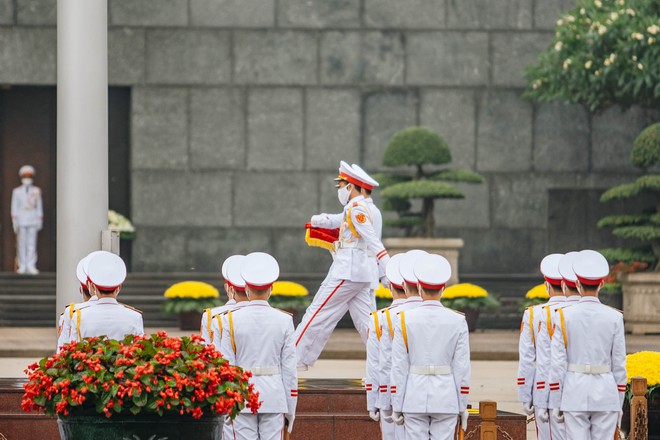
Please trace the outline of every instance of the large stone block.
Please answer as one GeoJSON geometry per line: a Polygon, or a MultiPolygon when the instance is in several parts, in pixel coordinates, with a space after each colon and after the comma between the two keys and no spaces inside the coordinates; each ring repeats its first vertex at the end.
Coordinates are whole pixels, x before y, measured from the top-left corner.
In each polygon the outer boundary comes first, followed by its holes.
{"type": "Polygon", "coordinates": [[[236,176],[234,180],[235,189],[234,206],[235,226],[243,227],[252,226],[275,227],[287,227],[298,226],[302,228],[312,215],[316,213],[317,203],[317,182],[314,174],[301,172],[294,173],[288,172],[244,172],[236,176]]]}
{"type": "Polygon", "coordinates": [[[488,35],[483,32],[422,32],[407,35],[407,84],[463,86],[488,84],[489,55],[488,50],[488,35]]]}
{"type": "Polygon", "coordinates": [[[38,28],[34,27],[20,28],[0,27],[0,83],[19,84],[56,84],[56,32],[54,28],[38,28]]]}
{"type": "Polygon", "coordinates": [[[477,134],[477,167],[479,171],[523,171],[531,169],[532,153],[532,107],[517,92],[484,92],[480,98],[477,134]]]}
{"type": "Polygon", "coordinates": [[[108,5],[109,9],[108,18],[110,25],[147,26],[186,26],[188,23],[188,0],[109,0],[108,5]]]}
{"type": "Polygon", "coordinates": [[[319,190],[318,203],[317,211],[311,214],[309,218],[314,214],[323,213],[339,213],[343,212],[343,207],[338,200],[337,191],[335,187],[335,183],[333,179],[337,177],[339,164],[337,163],[335,172],[326,173],[318,173],[317,178],[319,190]]]}
{"type": "Polygon", "coordinates": [[[108,30],[108,80],[111,85],[127,85],[138,84],[143,83],[145,76],[146,40],[145,31],[141,29],[131,28],[116,28],[108,30]]]}
{"type": "Polygon", "coordinates": [[[624,113],[619,108],[613,107],[592,118],[591,158],[593,171],[632,171],[636,169],[630,164],[630,153],[634,141],[641,131],[653,122],[652,115],[637,107],[632,108],[624,113]]]}
{"type": "Polygon", "coordinates": [[[445,25],[445,3],[437,0],[365,0],[364,7],[364,18],[366,25],[370,27],[387,28],[443,28],[445,25]]]}
{"type": "Polygon", "coordinates": [[[247,165],[248,169],[298,170],[303,169],[303,95],[301,90],[295,89],[252,89],[249,94],[248,103],[248,148],[247,165]]]}
{"type": "Polygon", "coordinates": [[[492,81],[494,85],[512,87],[525,87],[527,83],[524,77],[524,72],[526,67],[536,63],[537,56],[546,48],[552,38],[552,34],[540,33],[496,33],[492,34],[493,62],[492,81]]]}
{"type": "Polygon", "coordinates": [[[370,171],[382,168],[383,154],[391,137],[400,129],[417,124],[417,111],[419,100],[417,93],[410,91],[394,91],[390,92],[376,92],[363,95],[363,109],[365,123],[364,132],[364,164],[370,171]]]}
{"type": "Polygon", "coordinates": [[[403,35],[398,32],[326,32],[321,39],[321,81],[325,84],[345,84],[366,83],[395,85],[403,83],[405,63],[405,55],[403,45],[403,35]]]}
{"type": "Polygon", "coordinates": [[[194,0],[190,2],[191,14],[191,24],[197,26],[238,27],[272,27],[274,24],[275,10],[275,0],[194,0]]]}
{"type": "Polygon", "coordinates": [[[447,19],[448,27],[453,28],[506,29],[527,29],[532,27],[532,0],[449,0],[447,7],[447,19]]]}
{"type": "Polygon", "coordinates": [[[280,0],[278,4],[278,25],[284,27],[301,27],[308,28],[331,27],[359,27],[360,23],[360,3],[352,0],[280,0]]]}
{"type": "Polygon", "coordinates": [[[191,269],[186,263],[186,234],[181,232],[181,228],[159,227],[153,227],[135,223],[138,231],[137,237],[132,244],[132,269],[137,272],[141,272],[145,271],[150,272],[186,271],[191,269]]]}
{"type": "Polygon", "coordinates": [[[300,31],[237,31],[234,35],[234,82],[242,84],[311,84],[316,83],[317,75],[317,49],[316,38],[313,33],[300,31]]]}
{"type": "Polygon", "coordinates": [[[149,168],[168,168],[177,169],[185,167],[188,163],[188,90],[178,88],[138,88],[133,88],[132,99],[132,120],[131,124],[132,134],[132,153],[131,164],[134,169],[149,168]]]}
{"type": "Polygon", "coordinates": [[[313,170],[329,170],[339,167],[339,160],[345,160],[352,164],[360,160],[361,115],[360,110],[361,98],[358,91],[330,89],[311,89],[306,92],[306,112],[305,137],[306,145],[305,168],[313,170]]]}
{"type": "Polygon", "coordinates": [[[243,255],[258,251],[273,254],[272,231],[266,228],[199,228],[188,237],[188,259],[191,265],[198,271],[204,271],[220,273],[221,266],[225,259],[232,255],[238,254],[243,255]]]}
{"type": "Polygon", "coordinates": [[[473,91],[433,90],[426,90],[422,92],[420,119],[421,125],[427,126],[436,130],[448,143],[452,156],[451,167],[475,168],[476,135],[476,99],[473,91]]]}
{"type": "Polygon", "coordinates": [[[534,128],[534,148],[533,157],[535,170],[548,171],[587,171],[589,166],[589,115],[583,107],[558,104],[543,104],[538,107],[535,113],[534,128]]]}
{"type": "Polygon", "coordinates": [[[231,226],[232,174],[224,172],[182,172],[174,173],[170,170],[144,170],[133,172],[133,217],[136,224],[155,226],[204,226],[214,227],[231,226]]]}
{"type": "MultiPolygon", "coordinates": [[[[283,228],[279,229],[273,234],[274,256],[278,261],[281,273],[322,273],[327,272],[332,262],[332,258],[330,252],[317,247],[310,247],[304,242],[305,232],[303,228],[299,227],[297,228],[283,228]]],[[[316,292],[308,292],[313,295],[316,292]]]]}
{"type": "Polygon", "coordinates": [[[229,33],[222,31],[199,29],[173,29],[169,30],[147,30],[147,81],[152,83],[173,84],[208,84],[229,83],[231,76],[230,49],[229,33]]]}
{"type": "Polygon", "coordinates": [[[240,89],[213,89],[201,88],[191,90],[191,113],[190,117],[191,125],[190,152],[191,166],[197,168],[232,169],[245,168],[245,160],[246,144],[245,140],[246,114],[246,97],[244,91],[240,89]]]}
{"type": "Polygon", "coordinates": [[[0,0],[0,24],[5,25],[10,25],[14,23],[14,4],[13,0],[0,0]]]}
{"type": "Polygon", "coordinates": [[[57,20],[57,0],[16,0],[16,11],[17,23],[20,25],[55,25],[57,20]]]}
{"type": "Polygon", "coordinates": [[[488,183],[484,182],[483,184],[473,184],[457,183],[456,185],[465,195],[465,199],[441,199],[435,200],[434,214],[435,214],[436,227],[442,228],[453,227],[479,227],[486,228],[490,226],[490,191],[488,183]]]}
{"type": "Polygon", "coordinates": [[[534,0],[535,3],[534,8],[534,27],[537,28],[551,30],[555,30],[556,22],[560,17],[560,15],[566,12],[575,5],[575,0],[534,0]]]}

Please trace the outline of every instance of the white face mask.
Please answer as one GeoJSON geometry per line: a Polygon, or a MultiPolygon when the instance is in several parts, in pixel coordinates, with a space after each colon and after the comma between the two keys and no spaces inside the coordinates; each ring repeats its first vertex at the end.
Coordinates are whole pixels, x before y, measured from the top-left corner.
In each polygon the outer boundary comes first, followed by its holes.
{"type": "Polygon", "coordinates": [[[21,180],[22,184],[28,186],[32,184],[33,183],[33,179],[31,178],[22,178],[21,180]]]}
{"type": "Polygon", "coordinates": [[[342,188],[339,188],[337,192],[338,192],[338,198],[340,202],[342,205],[346,205],[348,203],[350,195],[350,192],[348,188],[348,184],[342,188]]]}

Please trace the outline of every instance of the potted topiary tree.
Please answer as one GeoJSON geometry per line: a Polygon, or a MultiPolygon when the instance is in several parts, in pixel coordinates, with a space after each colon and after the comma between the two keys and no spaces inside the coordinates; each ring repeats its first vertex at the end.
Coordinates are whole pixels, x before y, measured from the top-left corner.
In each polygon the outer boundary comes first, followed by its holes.
{"type": "Polygon", "coordinates": [[[397,212],[398,218],[385,220],[385,225],[402,228],[406,239],[397,238],[387,239],[385,244],[391,253],[403,252],[410,249],[419,248],[444,255],[451,263],[453,270],[451,282],[456,283],[458,273],[457,266],[459,249],[464,245],[462,239],[435,239],[434,201],[438,199],[450,199],[465,198],[464,193],[452,183],[461,182],[478,184],[483,182],[483,177],[476,172],[466,169],[437,169],[451,162],[451,155],[447,142],[432,129],[427,127],[416,126],[402,129],[391,138],[384,154],[383,165],[390,167],[397,167],[397,171],[379,174],[378,178],[382,187],[381,195],[385,198],[384,209],[397,212]],[[416,200],[421,201],[421,210],[415,210],[412,202],[416,200]],[[405,166],[414,168],[412,173],[398,171],[405,166]],[[434,171],[428,169],[435,165],[434,171]]]}
{"type": "MultiPolygon", "coordinates": [[[[633,198],[643,195],[652,196],[652,205],[641,214],[609,215],[598,222],[598,227],[611,227],[614,235],[622,238],[640,240],[646,246],[634,249],[605,249],[604,253],[611,263],[625,262],[637,270],[652,266],[655,270],[651,272],[622,273],[619,277],[623,286],[623,302],[626,313],[626,330],[636,333],[660,332],[660,323],[650,310],[653,310],[654,299],[660,292],[660,255],[660,174],[651,172],[641,176],[633,182],[620,185],[610,189],[601,196],[601,202],[633,198]]],[[[631,157],[631,164],[645,171],[660,164],[660,123],[656,123],[643,130],[634,142],[631,157]]]]}

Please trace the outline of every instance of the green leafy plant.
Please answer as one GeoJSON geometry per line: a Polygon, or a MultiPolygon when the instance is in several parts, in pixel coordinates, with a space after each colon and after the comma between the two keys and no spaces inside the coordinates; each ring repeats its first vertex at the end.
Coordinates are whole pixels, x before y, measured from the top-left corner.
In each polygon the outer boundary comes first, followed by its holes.
{"type": "Polygon", "coordinates": [[[495,308],[499,306],[499,301],[490,295],[486,290],[479,286],[467,283],[460,283],[446,288],[442,295],[441,302],[447,307],[457,310],[471,309],[476,310],[482,309],[495,308]]]}
{"type": "Polygon", "coordinates": [[[174,314],[194,311],[201,312],[207,308],[212,308],[219,305],[219,293],[217,289],[211,285],[206,283],[194,281],[184,281],[171,286],[164,292],[165,300],[162,307],[163,314],[174,314]]]}
{"type": "Polygon", "coordinates": [[[377,177],[382,189],[381,194],[385,199],[383,209],[398,212],[398,219],[385,221],[385,225],[403,228],[407,236],[415,235],[425,237],[435,237],[434,199],[465,198],[464,192],[450,182],[483,183],[483,177],[475,172],[467,169],[446,169],[434,172],[425,171],[424,166],[445,165],[451,161],[451,154],[447,143],[433,130],[427,127],[408,127],[395,134],[389,142],[384,155],[383,164],[389,167],[414,166],[413,174],[395,172],[379,174],[377,177]],[[411,200],[420,199],[422,203],[421,211],[413,212],[411,200]]]}
{"type": "Polygon", "coordinates": [[[524,95],[538,101],[557,101],[582,104],[591,111],[602,110],[613,105],[618,105],[625,109],[635,104],[650,108],[658,108],[660,103],[660,46],[657,41],[660,31],[660,10],[657,0],[578,0],[575,7],[562,16],[557,22],[555,36],[547,49],[539,55],[537,64],[527,68],[526,75],[528,86],[524,95]]]}
{"type": "Polygon", "coordinates": [[[28,377],[22,402],[23,411],[42,411],[49,415],[67,416],[100,414],[108,417],[146,413],[165,415],[189,415],[196,419],[206,415],[227,415],[233,418],[247,405],[255,414],[259,406],[258,395],[248,381],[252,374],[229,364],[212,345],[206,345],[199,335],[171,339],[164,331],[150,336],[128,336],[121,341],[104,338],[87,338],[80,342],[64,345],[61,352],[31,365],[25,370],[28,377]]]}
{"type": "MultiPolygon", "coordinates": [[[[650,248],[637,249],[607,249],[604,254],[610,262],[622,262],[629,263],[636,262],[653,264],[660,260],[660,214],[658,210],[660,203],[660,174],[650,173],[637,178],[634,182],[616,186],[603,193],[600,200],[604,202],[633,198],[642,194],[651,194],[655,203],[640,214],[609,215],[598,221],[597,226],[603,228],[612,228],[612,234],[625,239],[636,239],[650,246],[650,248]]],[[[660,164],[660,123],[656,123],[643,130],[634,142],[631,157],[631,165],[644,169],[660,164]]],[[[659,270],[656,264],[654,269],[659,270]]]]}

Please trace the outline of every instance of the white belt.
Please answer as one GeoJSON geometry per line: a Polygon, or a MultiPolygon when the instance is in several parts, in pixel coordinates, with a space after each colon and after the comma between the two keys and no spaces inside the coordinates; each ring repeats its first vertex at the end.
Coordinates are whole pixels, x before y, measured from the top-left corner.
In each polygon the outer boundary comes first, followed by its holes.
{"type": "Polygon", "coordinates": [[[600,374],[609,373],[611,370],[610,366],[606,365],[601,365],[579,364],[574,364],[570,363],[568,366],[568,371],[587,374],[600,374]]]}
{"type": "Polygon", "coordinates": [[[359,249],[365,249],[367,248],[366,243],[360,242],[351,242],[335,241],[333,244],[335,250],[342,249],[356,248],[359,249]]]}
{"type": "Polygon", "coordinates": [[[427,366],[411,365],[409,371],[409,372],[413,374],[426,375],[450,375],[452,370],[450,366],[442,365],[433,365],[427,366]]]}
{"type": "Polygon", "coordinates": [[[280,368],[277,366],[269,366],[265,367],[259,366],[244,368],[244,370],[251,371],[254,376],[269,376],[276,375],[280,373],[280,368]]]}

